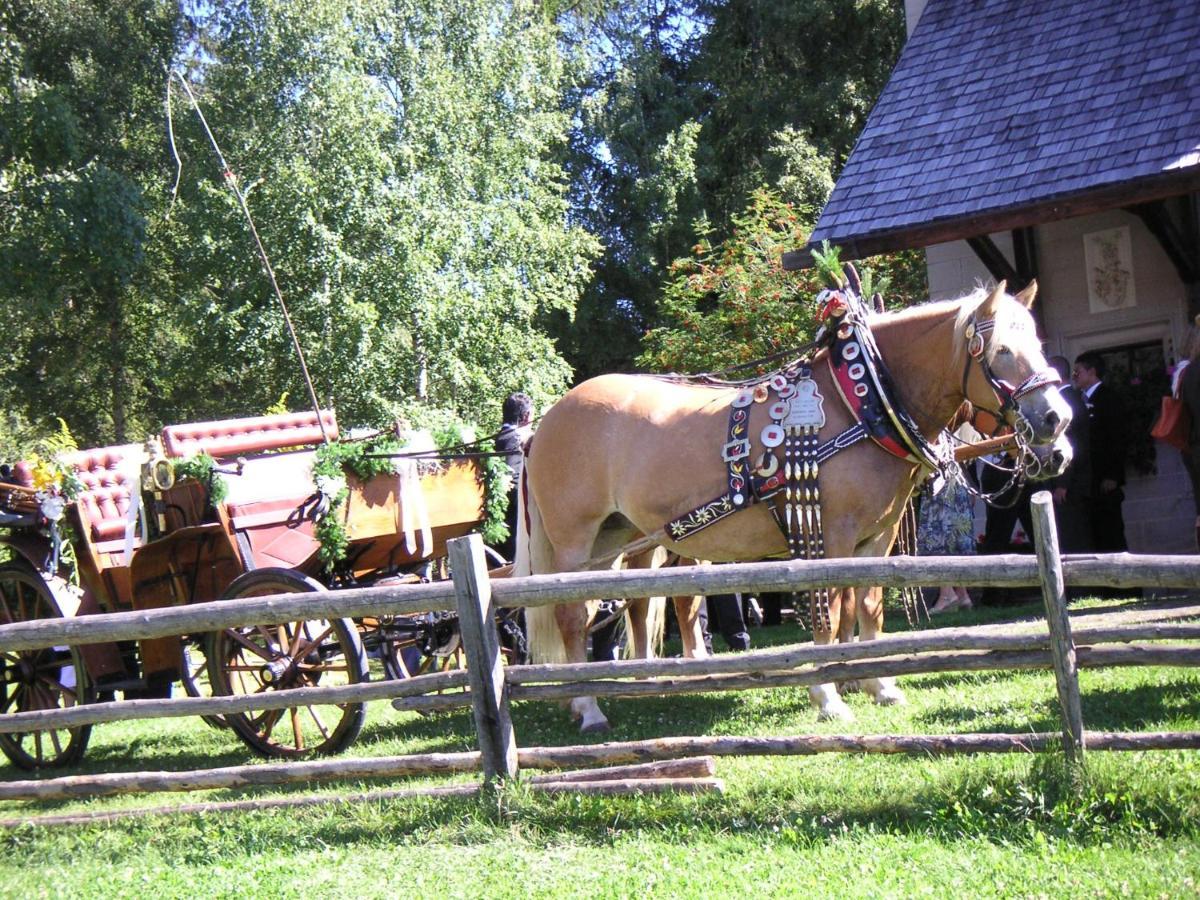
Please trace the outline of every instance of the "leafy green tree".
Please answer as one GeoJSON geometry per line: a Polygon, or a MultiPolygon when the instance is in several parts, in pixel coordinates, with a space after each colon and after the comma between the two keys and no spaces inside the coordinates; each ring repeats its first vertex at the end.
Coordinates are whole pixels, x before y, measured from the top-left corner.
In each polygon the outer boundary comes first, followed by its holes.
{"type": "MultiPolygon", "coordinates": [[[[449,408],[474,421],[496,422],[502,395],[521,387],[543,401],[563,391],[571,372],[537,324],[552,310],[572,310],[596,247],[586,232],[567,223],[565,176],[557,161],[568,123],[559,103],[562,69],[552,29],[531,2],[364,0],[359,2],[259,0],[220,7],[208,25],[213,62],[204,73],[202,99],[249,201],[309,359],[322,403],[335,401],[345,421],[379,421],[403,399],[449,408]]],[[[277,306],[247,245],[245,226],[229,193],[210,179],[181,193],[189,240],[202,282],[188,299],[188,314],[214,362],[233,358],[230,400],[261,408],[286,389],[293,398],[306,396],[277,306]]],[[[180,147],[187,169],[213,171],[195,127],[180,147]]]]}
{"type": "Polygon", "coordinates": [[[147,380],[135,377],[139,359],[156,359],[158,346],[151,323],[157,319],[161,301],[147,289],[153,279],[146,262],[149,233],[160,200],[150,186],[165,174],[161,142],[145,125],[159,117],[162,77],[175,52],[179,31],[178,8],[165,0],[137,0],[116,4],[100,0],[13,0],[0,9],[0,316],[8,345],[0,376],[11,408],[53,428],[55,413],[68,418],[84,441],[126,440],[143,425],[147,380]]]}
{"type": "MultiPolygon", "coordinates": [[[[663,324],[647,333],[639,364],[653,371],[717,372],[794,351],[811,341],[817,328],[815,296],[828,285],[816,268],[794,273],[782,270],[782,254],[806,243],[813,213],[783,201],[775,191],[755,190],[746,209],[735,218],[732,236],[716,244],[703,238],[692,249],[692,253],[673,262],[662,305],[663,324]]],[[[925,298],[924,254],[917,251],[885,257],[875,257],[859,263],[865,282],[880,286],[892,307],[909,305],[925,298]]],[[[737,378],[777,368],[785,359],[770,359],[751,369],[741,369],[737,378]]]]}
{"type": "Polygon", "coordinates": [[[627,367],[640,349],[641,333],[656,320],[664,275],[671,260],[694,241],[693,223],[702,213],[696,185],[699,97],[687,78],[686,69],[692,43],[691,3],[680,0],[657,0],[646,4],[592,4],[581,10],[574,8],[560,16],[570,61],[575,65],[576,84],[566,101],[576,116],[568,162],[571,174],[572,201],[576,220],[602,241],[605,248],[573,319],[555,318],[555,334],[580,378],[627,367]]]}
{"type": "Polygon", "coordinates": [[[904,4],[899,0],[815,0],[803,3],[779,3],[768,0],[697,0],[697,14],[705,24],[702,40],[689,68],[689,78],[707,93],[701,143],[707,150],[700,178],[706,210],[722,232],[758,186],[777,186],[796,162],[795,150],[797,134],[839,172],[899,56],[904,38],[904,4]]]}

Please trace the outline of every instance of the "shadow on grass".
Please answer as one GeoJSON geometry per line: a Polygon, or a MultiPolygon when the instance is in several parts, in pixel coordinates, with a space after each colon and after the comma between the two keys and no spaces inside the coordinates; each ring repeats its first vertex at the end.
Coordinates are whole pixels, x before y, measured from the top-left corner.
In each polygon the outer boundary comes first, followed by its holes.
{"type": "Polygon", "coordinates": [[[1084,727],[1089,730],[1116,731],[1134,731],[1169,727],[1169,723],[1182,717],[1193,720],[1200,717],[1200,688],[1193,677],[1187,682],[1173,682],[1165,684],[1148,684],[1132,688],[1088,690],[1082,692],[1082,711],[1084,727]]]}

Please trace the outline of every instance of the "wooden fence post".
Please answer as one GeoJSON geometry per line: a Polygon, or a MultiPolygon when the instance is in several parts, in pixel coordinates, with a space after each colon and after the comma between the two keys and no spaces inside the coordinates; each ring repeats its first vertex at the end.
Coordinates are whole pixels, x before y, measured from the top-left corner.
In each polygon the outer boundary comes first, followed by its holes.
{"type": "Polygon", "coordinates": [[[517,749],[510,715],[499,640],[483,542],[479,534],[474,533],[447,541],[449,561],[456,593],[456,601],[463,645],[466,655],[469,682],[485,783],[496,777],[513,778],[517,771],[517,749]]]}
{"type": "Polygon", "coordinates": [[[1051,495],[1046,491],[1039,491],[1031,499],[1034,534],[1055,672],[1060,709],[1063,719],[1063,749],[1069,764],[1082,764],[1084,751],[1083,726],[1076,653],[1072,637],[1066,600],[1065,586],[1051,495]]]}

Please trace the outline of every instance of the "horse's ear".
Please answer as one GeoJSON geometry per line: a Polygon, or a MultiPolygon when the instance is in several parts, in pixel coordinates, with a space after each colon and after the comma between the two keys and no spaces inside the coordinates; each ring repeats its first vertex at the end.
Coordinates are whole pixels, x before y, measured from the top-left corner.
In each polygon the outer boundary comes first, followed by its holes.
{"type": "Polygon", "coordinates": [[[987,298],[980,306],[977,313],[978,316],[984,319],[991,319],[995,317],[999,302],[1005,295],[1006,287],[1006,281],[1001,280],[989,294],[987,298]]]}
{"type": "Polygon", "coordinates": [[[1037,290],[1037,284],[1036,279],[1032,279],[1025,288],[1015,295],[1015,299],[1023,304],[1027,309],[1031,309],[1036,298],[1037,290]]]}

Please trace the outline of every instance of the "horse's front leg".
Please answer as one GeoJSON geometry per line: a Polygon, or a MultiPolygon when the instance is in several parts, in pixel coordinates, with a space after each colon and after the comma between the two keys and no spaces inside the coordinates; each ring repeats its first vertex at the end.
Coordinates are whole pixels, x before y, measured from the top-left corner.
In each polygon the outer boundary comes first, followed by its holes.
{"type": "MultiPolygon", "coordinates": [[[[832,643],[835,636],[839,634],[845,600],[843,595],[849,593],[852,597],[852,589],[835,589],[828,592],[827,614],[824,601],[818,600],[818,592],[810,591],[810,620],[813,626],[813,643],[817,645],[827,645],[832,643]]],[[[829,682],[809,686],[810,700],[817,709],[819,720],[833,720],[851,721],[854,715],[839,694],[834,683],[829,682]]]]}
{"type": "MultiPolygon", "coordinates": [[[[882,587],[873,588],[857,588],[858,599],[857,614],[860,641],[872,640],[883,633],[883,622],[884,616],[882,587]]],[[[900,705],[906,703],[905,693],[896,685],[894,676],[883,677],[862,679],[859,684],[862,689],[872,696],[876,703],[882,705],[900,705]]]]}

